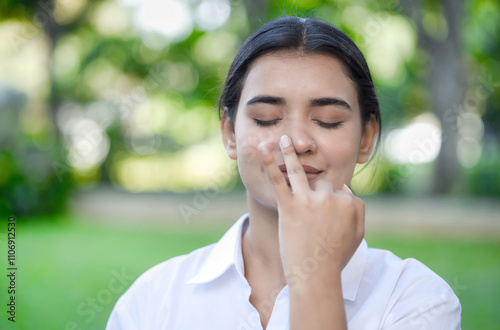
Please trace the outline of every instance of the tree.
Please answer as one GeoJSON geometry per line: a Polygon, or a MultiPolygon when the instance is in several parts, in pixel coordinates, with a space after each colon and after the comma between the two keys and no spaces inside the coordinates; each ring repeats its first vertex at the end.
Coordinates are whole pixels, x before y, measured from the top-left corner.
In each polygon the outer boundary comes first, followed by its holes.
{"type": "Polygon", "coordinates": [[[457,122],[458,114],[463,103],[466,87],[466,78],[461,31],[464,14],[464,0],[453,1],[449,0],[443,0],[439,2],[429,2],[425,5],[423,1],[410,1],[404,2],[404,13],[414,21],[418,35],[418,40],[421,47],[430,56],[430,68],[428,76],[428,81],[432,98],[432,110],[440,120],[442,128],[442,143],[438,157],[435,164],[433,193],[448,193],[462,183],[461,170],[457,155],[457,145],[458,139],[457,122]],[[433,15],[435,21],[433,27],[425,26],[424,22],[426,10],[428,15],[433,15]]]}

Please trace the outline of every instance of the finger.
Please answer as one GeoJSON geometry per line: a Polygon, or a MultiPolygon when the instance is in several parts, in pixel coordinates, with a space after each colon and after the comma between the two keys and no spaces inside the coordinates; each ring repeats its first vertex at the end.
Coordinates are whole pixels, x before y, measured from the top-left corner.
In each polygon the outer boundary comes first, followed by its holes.
{"type": "Polygon", "coordinates": [[[344,184],[341,190],[345,191],[353,197],[354,204],[356,211],[356,235],[361,238],[364,237],[365,229],[365,205],[363,201],[363,200],[356,196],[354,194],[350,188],[345,184],[344,184]]]}
{"type": "Polygon", "coordinates": [[[291,187],[294,192],[300,191],[304,191],[309,188],[308,180],[302,165],[298,159],[297,155],[290,138],[284,134],[280,140],[280,147],[284,160],[287,172],[291,187]]]}
{"type": "Polygon", "coordinates": [[[259,143],[259,149],[261,154],[263,158],[264,167],[267,174],[275,192],[278,200],[278,204],[282,203],[286,198],[290,197],[290,191],[285,179],[281,171],[278,167],[271,152],[269,152],[268,146],[265,142],[259,143]]]}
{"type": "Polygon", "coordinates": [[[365,205],[363,201],[359,198],[355,196],[354,202],[355,202],[357,213],[356,211],[357,217],[356,221],[357,219],[356,229],[358,237],[363,238],[365,233],[365,205]]]}
{"type": "Polygon", "coordinates": [[[353,196],[355,196],[351,189],[345,184],[344,183],[341,189],[342,190],[348,193],[353,196]]]}

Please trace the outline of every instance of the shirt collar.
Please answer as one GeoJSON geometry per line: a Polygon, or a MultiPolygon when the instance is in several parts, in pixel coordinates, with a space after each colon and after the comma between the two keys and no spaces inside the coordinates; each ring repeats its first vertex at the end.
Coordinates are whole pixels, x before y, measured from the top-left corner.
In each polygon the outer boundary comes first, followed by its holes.
{"type": "MultiPolygon", "coordinates": [[[[236,222],[213,247],[206,260],[194,277],[187,281],[186,284],[199,284],[209,282],[219,277],[233,265],[240,275],[244,278],[244,270],[242,254],[242,235],[248,225],[248,213],[240,217],[236,222]]],[[[368,249],[366,241],[363,240],[341,274],[343,295],[344,299],[354,301],[363,275],[366,262],[368,249]]]]}
{"type": "Polygon", "coordinates": [[[219,277],[229,268],[234,265],[239,273],[244,277],[242,250],[242,235],[247,226],[248,218],[248,213],[240,217],[235,223],[214,246],[204,263],[194,277],[187,281],[186,284],[197,284],[209,282],[219,277]]]}

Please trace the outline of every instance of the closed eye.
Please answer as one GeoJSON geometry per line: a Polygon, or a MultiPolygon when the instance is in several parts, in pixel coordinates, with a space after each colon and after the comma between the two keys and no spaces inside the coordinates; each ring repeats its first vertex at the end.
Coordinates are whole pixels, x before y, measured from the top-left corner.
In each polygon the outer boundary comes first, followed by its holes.
{"type": "Polygon", "coordinates": [[[264,127],[268,126],[272,126],[278,123],[279,120],[280,122],[280,119],[268,120],[268,121],[256,119],[254,117],[254,121],[258,126],[262,126],[264,127]]]}
{"type": "Polygon", "coordinates": [[[321,127],[330,129],[339,127],[344,123],[341,121],[339,122],[329,123],[318,120],[314,121],[321,127]]]}

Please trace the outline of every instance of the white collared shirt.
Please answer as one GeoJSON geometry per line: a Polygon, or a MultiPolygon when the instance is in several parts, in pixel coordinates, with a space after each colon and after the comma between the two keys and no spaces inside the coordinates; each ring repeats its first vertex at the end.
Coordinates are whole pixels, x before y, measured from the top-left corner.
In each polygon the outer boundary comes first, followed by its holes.
{"type": "MultiPolygon", "coordinates": [[[[239,330],[262,329],[259,314],[249,300],[251,289],[244,275],[244,268],[241,248],[242,234],[248,223],[248,213],[241,217],[217,243],[198,249],[187,255],[175,257],[151,268],[138,278],[116,304],[108,321],[106,330],[129,329],[155,329],[196,330],[200,329],[239,330]]],[[[401,260],[389,251],[368,248],[364,239],[341,274],[343,296],[349,329],[460,329],[461,311],[459,300],[445,281],[421,263],[413,259],[401,260]]],[[[268,325],[267,330],[289,329],[289,307],[288,286],[285,286],[277,296],[274,304],[268,325]]]]}

